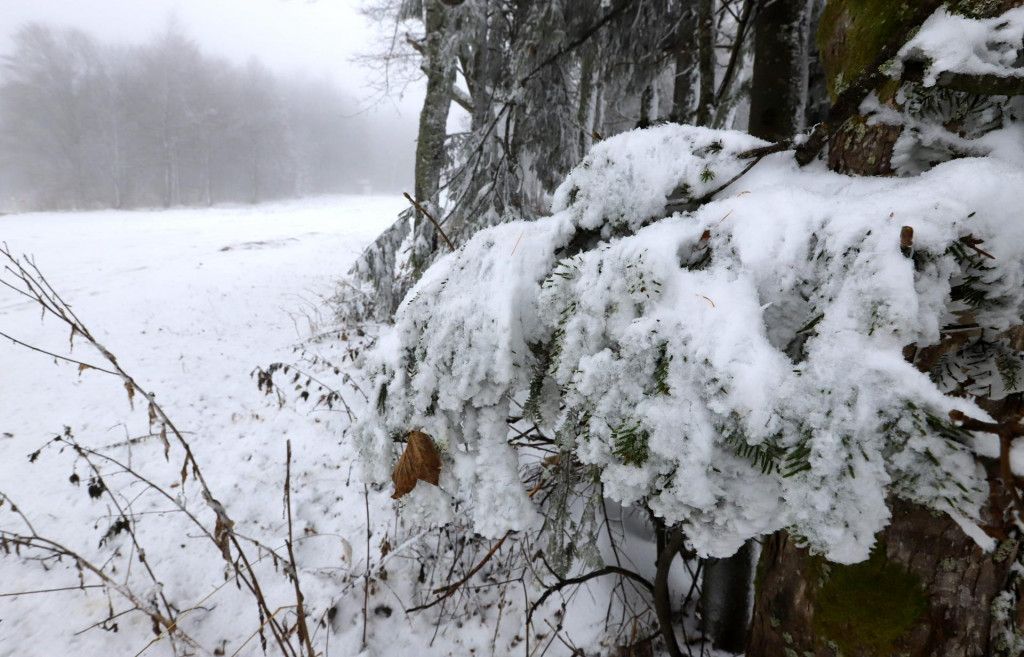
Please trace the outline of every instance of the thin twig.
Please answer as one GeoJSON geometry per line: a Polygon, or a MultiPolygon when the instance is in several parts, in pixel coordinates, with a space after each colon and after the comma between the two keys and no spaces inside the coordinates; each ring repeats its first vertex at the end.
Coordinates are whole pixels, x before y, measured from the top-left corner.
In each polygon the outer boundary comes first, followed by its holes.
{"type": "Polygon", "coordinates": [[[951,421],[966,430],[995,434],[1000,438],[1000,452],[999,456],[1000,476],[1012,499],[1017,515],[1018,522],[1024,522],[1024,502],[1020,496],[1012,470],[1010,453],[1014,439],[1024,437],[1024,425],[1015,422],[997,423],[983,422],[965,415],[960,411],[954,410],[949,413],[951,421]]]}
{"type": "Polygon", "coordinates": [[[70,363],[79,365],[80,371],[87,369],[97,370],[97,371],[117,376],[116,372],[100,367],[70,358],[53,353],[26,343],[0,331],[0,336],[13,342],[18,345],[39,353],[70,363]]]}
{"type": "MultiPolygon", "coordinates": [[[[167,635],[171,633],[177,626],[179,620],[175,615],[175,611],[164,592],[164,585],[157,577],[149,561],[142,556],[145,552],[140,544],[135,529],[129,521],[126,529],[135,551],[140,555],[139,560],[156,589],[165,609],[165,613],[174,621],[172,626],[167,628],[167,635]]],[[[88,466],[96,480],[103,484],[103,491],[116,510],[119,518],[127,519],[128,515],[112,489],[104,483],[101,471],[92,461],[86,451],[78,447],[77,442],[73,437],[68,427],[63,435],[57,439],[63,442],[70,442],[76,454],[82,457],[88,466]]]]}
{"type": "MultiPolygon", "coordinates": [[[[476,573],[480,571],[501,547],[513,531],[509,530],[502,538],[498,540],[478,563],[462,578],[457,582],[434,591],[439,597],[428,603],[407,610],[407,612],[420,611],[430,608],[442,602],[450,597],[471,579],[476,573]]],[[[528,497],[532,499],[543,487],[544,482],[542,479],[534,488],[527,493],[528,497]]],[[[445,580],[450,580],[458,559],[458,554],[452,564],[452,568],[445,580]]]]}
{"type": "Polygon", "coordinates": [[[766,156],[772,153],[789,149],[787,145],[784,149],[782,144],[775,144],[739,154],[739,158],[750,157],[755,158],[738,173],[726,182],[694,201],[694,204],[698,207],[711,201],[715,195],[727,188],[744,176],[766,156]]]}
{"type": "Polygon", "coordinates": [[[366,640],[367,630],[368,606],[370,569],[370,540],[371,536],[370,523],[370,514],[368,498],[368,487],[364,483],[364,495],[366,519],[366,568],[364,576],[364,586],[363,607],[362,612],[363,616],[362,637],[362,646],[364,650],[367,644],[366,640]]]}
{"type": "Polygon", "coordinates": [[[289,438],[286,442],[286,457],[285,502],[287,515],[288,537],[286,545],[290,563],[290,574],[294,587],[296,602],[297,625],[299,638],[305,645],[309,657],[315,657],[306,621],[306,616],[304,606],[304,598],[299,581],[298,568],[293,549],[293,527],[290,488],[291,442],[289,438]]]}
{"type": "MultiPolygon", "coordinates": [[[[148,402],[152,423],[158,423],[167,429],[186,454],[181,472],[183,485],[190,471],[200,487],[203,498],[217,516],[217,527],[212,538],[226,560],[234,569],[239,579],[253,595],[262,615],[267,619],[258,632],[262,632],[263,626],[269,626],[276,642],[285,656],[299,655],[288,639],[288,632],[274,616],[270,609],[250,560],[233,528],[234,524],[223,505],[214,497],[188,442],[150,392],[144,389],[118,362],[115,356],[95,338],[71,307],[51,285],[32,259],[26,257],[27,267],[4,246],[0,252],[9,261],[6,270],[15,276],[25,287],[28,292],[19,290],[5,281],[0,282],[37,302],[44,310],[68,326],[73,340],[76,333],[90,343],[104,358],[114,370],[100,370],[122,379],[131,404],[137,392],[148,402]],[[238,558],[231,559],[230,547],[234,547],[238,558]]],[[[143,610],[144,606],[137,601],[132,592],[106,576],[101,568],[89,568],[143,610]]],[[[168,629],[176,628],[174,622],[154,615],[154,620],[168,629]]],[[[44,545],[33,544],[32,547],[59,552],[44,545]]],[[[34,540],[46,540],[32,532],[34,540]]],[[[179,628],[176,632],[189,641],[179,628]]]]}
{"type": "Polygon", "coordinates": [[[94,585],[80,585],[48,589],[31,590],[8,593],[0,593],[0,597],[16,597],[26,595],[45,593],[69,591],[97,588],[105,588],[105,586],[100,584],[94,585]]]}
{"type": "Polygon", "coordinates": [[[616,566],[608,566],[573,578],[563,579],[547,589],[541,596],[530,608],[527,615],[527,626],[529,626],[534,612],[554,593],[566,587],[583,583],[596,578],[611,574],[616,574],[633,580],[649,591],[654,592],[654,584],[637,573],[627,569],[616,566]]]}
{"type": "Polygon", "coordinates": [[[750,18],[757,4],[756,0],[746,0],[743,7],[741,16],[738,20],[736,36],[731,51],[729,60],[718,90],[715,96],[716,106],[721,104],[732,81],[747,33],[747,29],[751,22],[750,18]]]}
{"type": "MultiPolygon", "coordinates": [[[[137,610],[145,614],[157,625],[167,630],[174,630],[175,634],[193,649],[203,651],[200,645],[177,627],[176,621],[168,618],[155,609],[151,608],[130,589],[112,578],[102,569],[69,548],[57,542],[35,534],[29,536],[16,534],[0,529],[0,538],[8,542],[28,548],[34,549],[57,556],[64,556],[74,560],[77,566],[94,574],[102,580],[105,586],[115,591],[134,605],[137,610]]],[[[1,494],[6,500],[10,500],[8,496],[1,494]]]]}
{"type": "Polygon", "coordinates": [[[475,575],[493,556],[501,547],[505,541],[513,532],[509,531],[502,538],[498,540],[486,554],[465,576],[455,583],[434,591],[439,596],[429,603],[408,609],[408,612],[420,611],[432,607],[450,597],[475,575]]]}
{"type": "Polygon", "coordinates": [[[423,206],[414,199],[407,192],[403,194],[407,200],[419,211],[427,217],[433,224],[452,251],[456,251],[454,245],[444,232],[440,225],[431,214],[424,209],[423,206]]]}
{"type": "Polygon", "coordinates": [[[276,615],[283,610],[292,608],[294,605],[284,605],[271,612],[258,629],[251,633],[247,639],[232,653],[231,657],[237,657],[248,643],[261,632],[263,628],[269,625],[277,624],[276,615]]]}

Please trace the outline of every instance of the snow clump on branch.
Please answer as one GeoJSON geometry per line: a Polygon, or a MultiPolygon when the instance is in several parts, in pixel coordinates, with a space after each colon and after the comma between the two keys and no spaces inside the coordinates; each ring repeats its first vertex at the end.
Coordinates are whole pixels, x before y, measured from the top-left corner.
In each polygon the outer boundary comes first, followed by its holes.
{"type": "Polygon", "coordinates": [[[1018,78],[1024,77],[1024,70],[1019,53],[1024,36],[1024,6],[1004,11],[998,18],[976,19],[954,14],[944,8],[937,11],[922,25],[920,30],[902,47],[892,72],[899,73],[904,61],[917,60],[926,62],[925,86],[935,85],[940,74],[945,72],[977,76],[990,75],[999,77],[1018,78]]]}
{"type": "MultiPolygon", "coordinates": [[[[988,489],[971,440],[944,420],[955,407],[977,417],[985,414],[907,362],[904,349],[938,344],[946,328],[968,317],[992,339],[1019,321],[1024,303],[1024,227],[1017,216],[1024,203],[1024,170],[993,158],[953,160],[913,179],[852,178],[794,164],[790,154],[771,155],[737,183],[694,210],[666,215],[666,198],[700,199],[737,175],[751,162],[739,154],[765,144],[745,134],[684,126],[666,126],[623,134],[597,145],[556,191],[552,217],[485,229],[431,267],[402,303],[390,330],[367,360],[377,398],[355,428],[368,478],[386,482],[402,446],[393,440],[414,429],[432,435],[444,457],[440,487],[419,485],[403,502],[413,521],[445,522],[458,501],[477,532],[489,536],[540,527],[539,509],[520,481],[521,455],[508,443],[507,417],[524,409],[562,450],[563,460],[598,468],[606,496],[625,504],[645,504],[671,524],[680,523],[699,553],[728,556],[746,539],[784,528],[835,562],[862,561],[891,516],[886,501],[893,494],[949,513],[964,523],[978,522],[988,489]],[[981,264],[973,238],[983,238],[993,259],[981,264]],[[906,226],[913,228],[912,246],[900,242],[906,226]],[[982,289],[981,299],[962,293],[971,285],[982,289]]],[[[999,393],[1016,392],[1017,381],[1006,380],[999,393]]]]}

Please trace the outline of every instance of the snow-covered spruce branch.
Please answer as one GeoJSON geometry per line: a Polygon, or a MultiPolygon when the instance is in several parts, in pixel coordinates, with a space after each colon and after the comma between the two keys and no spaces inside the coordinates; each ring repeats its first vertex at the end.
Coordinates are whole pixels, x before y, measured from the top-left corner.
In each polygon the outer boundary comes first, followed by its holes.
{"type": "MultiPolygon", "coordinates": [[[[250,542],[264,550],[266,546],[235,533],[234,523],[223,504],[215,498],[189,443],[151,393],[140,385],[119,363],[115,355],[99,342],[30,258],[19,259],[13,255],[5,243],[0,252],[6,262],[4,270],[13,277],[13,282],[0,278],[0,284],[33,301],[42,308],[44,317],[54,318],[68,327],[72,345],[76,337],[83,339],[101,355],[108,367],[96,366],[78,361],[80,371],[92,369],[115,376],[122,380],[130,405],[134,408],[136,394],[147,402],[151,432],[156,426],[160,431],[153,433],[163,442],[165,458],[170,458],[171,438],[185,452],[180,474],[181,485],[185,484],[190,475],[200,487],[201,496],[217,519],[212,532],[184,507],[182,503],[158,485],[121,464],[121,468],[149,487],[159,492],[187,516],[217,548],[234,572],[234,577],[251,592],[263,623],[256,631],[265,647],[264,628],[269,629],[275,643],[286,657],[313,657],[316,652],[312,648],[292,551],[290,503],[290,444],[288,456],[285,498],[288,509],[289,538],[285,545],[289,555],[285,558],[268,548],[275,560],[286,565],[286,573],[296,589],[296,624],[290,628],[277,615],[283,608],[271,610],[243,543],[250,542]],[[295,647],[289,639],[297,631],[301,644],[295,647]]],[[[128,587],[113,580],[102,569],[91,564],[63,545],[35,533],[26,517],[18,512],[32,532],[28,536],[4,532],[3,538],[15,545],[36,548],[56,555],[67,554],[138,608],[152,617],[168,636],[181,635],[189,646],[202,651],[189,636],[182,635],[170,603],[164,598],[163,603],[170,613],[166,617],[152,607],[140,603],[138,598],[128,587]]],[[[91,459],[98,458],[114,461],[101,453],[82,447],[68,434],[57,439],[67,442],[101,480],[101,475],[91,459]]],[[[106,491],[122,517],[126,516],[114,494],[98,483],[100,494],[106,491]]],[[[148,562],[144,561],[147,572],[159,589],[159,583],[148,562]]],[[[145,552],[137,543],[129,522],[128,530],[141,557],[145,552]]],[[[14,339],[17,343],[49,355],[55,355],[14,339]]]]}
{"type": "Polygon", "coordinates": [[[987,485],[972,439],[946,419],[950,410],[985,417],[970,401],[948,394],[963,383],[993,399],[1022,390],[1019,355],[998,346],[1022,315],[1024,255],[1013,208],[1019,207],[1024,174],[1013,162],[950,161],[919,177],[897,180],[854,179],[795,167],[787,153],[768,155],[737,184],[719,189],[750,164],[743,154],[770,146],[745,134],[682,126],[664,126],[618,136],[596,146],[556,192],[552,217],[485,229],[425,273],[368,359],[377,404],[354,427],[368,474],[384,482],[397,456],[392,436],[415,428],[433,437],[445,460],[439,488],[415,489],[403,509],[416,522],[449,515],[452,503],[467,510],[473,527],[486,536],[539,528],[541,514],[522,483],[506,423],[512,399],[535,411],[532,420],[584,466],[597,468],[606,494],[624,504],[644,504],[671,524],[680,524],[699,553],[725,556],[748,538],[785,528],[836,562],[862,560],[891,515],[885,500],[892,494],[946,512],[968,525],[980,523],[987,485]],[[984,366],[966,383],[951,351],[942,362],[960,379],[929,375],[904,358],[904,348],[937,346],[953,325],[971,324],[989,359],[1000,353],[1000,368],[984,366]],[[694,209],[665,215],[665,198],[702,199],[712,191],[718,195],[694,209]],[[905,225],[915,230],[910,247],[900,240],[905,225]],[[970,245],[984,237],[988,259],[970,245]]]}

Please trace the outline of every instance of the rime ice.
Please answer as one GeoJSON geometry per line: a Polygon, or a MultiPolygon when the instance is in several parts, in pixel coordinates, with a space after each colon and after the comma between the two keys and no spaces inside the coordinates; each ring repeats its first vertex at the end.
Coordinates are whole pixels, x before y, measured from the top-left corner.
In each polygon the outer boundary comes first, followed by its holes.
{"type": "MultiPolygon", "coordinates": [[[[728,556],[746,539],[786,527],[835,562],[863,560],[889,518],[886,497],[895,494],[975,522],[985,495],[984,479],[969,442],[943,420],[954,407],[983,416],[966,401],[946,396],[941,376],[928,377],[905,359],[904,347],[932,345],[965,311],[993,338],[1021,314],[1024,248],[1017,212],[1024,201],[1024,170],[996,158],[954,160],[912,179],[863,179],[796,167],[787,153],[772,156],[696,211],[665,215],[666,198],[682,190],[697,199],[732,179],[750,162],[738,155],[763,143],[743,134],[681,126],[665,126],[621,135],[597,146],[556,192],[553,216],[530,223],[511,223],[483,231],[432,267],[401,304],[394,329],[370,359],[378,405],[356,429],[371,476],[386,476],[396,456],[390,433],[421,428],[440,442],[447,460],[440,486],[447,494],[413,506],[424,519],[456,499],[468,505],[476,530],[490,536],[535,526],[538,516],[517,477],[517,455],[505,442],[511,400],[527,400],[540,426],[583,463],[599,466],[606,495],[622,503],[643,503],[671,523],[681,523],[700,553],[728,556]],[[951,295],[979,275],[984,280],[989,302],[973,306],[951,295]],[[995,259],[982,266],[960,238],[981,237],[995,259]],[[914,228],[913,252],[900,252],[901,227],[914,228]]],[[[1009,378],[999,384],[1017,390],[1009,378]]]]}

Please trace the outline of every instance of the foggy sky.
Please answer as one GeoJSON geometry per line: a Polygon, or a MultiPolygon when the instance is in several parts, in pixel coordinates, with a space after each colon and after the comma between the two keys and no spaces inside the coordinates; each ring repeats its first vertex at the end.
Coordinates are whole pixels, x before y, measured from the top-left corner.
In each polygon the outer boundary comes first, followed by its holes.
{"type": "MultiPolygon", "coordinates": [[[[359,101],[374,95],[367,87],[371,73],[349,60],[352,56],[370,50],[377,31],[357,10],[359,0],[0,0],[0,55],[9,53],[11,46],[10,35],[27,21],[39,21],[62,27],[79,28],[105,41],[137,43],[149,40],[174,15],[204,52],[225,56],[241,65],[253,55],[283,76],[299,72],[315,76],[325,75],[334,78],[342,89],[359,101]]],[[[378,104],[369,110],[414,124],[422,102],[422,89],[414,87],[406,90],[402,97],[378,104]]]]}

